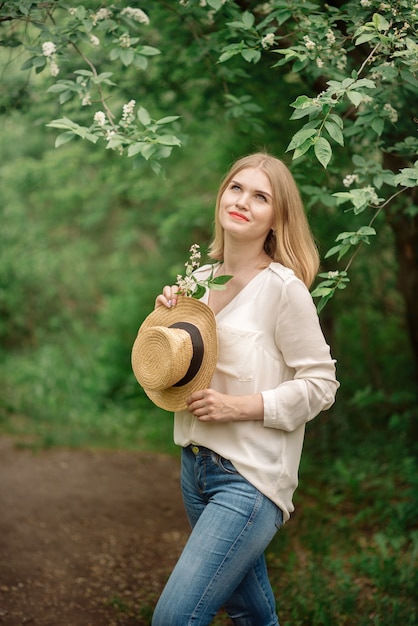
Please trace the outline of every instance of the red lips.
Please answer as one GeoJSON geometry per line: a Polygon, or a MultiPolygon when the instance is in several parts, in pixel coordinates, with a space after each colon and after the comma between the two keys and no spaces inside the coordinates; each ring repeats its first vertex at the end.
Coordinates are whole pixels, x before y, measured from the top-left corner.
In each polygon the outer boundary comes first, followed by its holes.
{"type": "Polygon", "coordinates": [[[229,213],[229,215],[236,218],[247,222],[249,221],[247,217],[244,215],[240,213],[233,211],[229,213]]]}

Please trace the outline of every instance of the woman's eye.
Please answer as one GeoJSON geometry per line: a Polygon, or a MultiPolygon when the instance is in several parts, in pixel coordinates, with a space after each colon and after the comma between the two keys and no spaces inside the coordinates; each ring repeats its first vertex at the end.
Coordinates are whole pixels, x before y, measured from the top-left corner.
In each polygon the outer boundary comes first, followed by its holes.
{"type": "Polygon", "coordinates": [[[231,187],[232,190],[240,190],[240,186],[236,184],[232,184],[231,187]]]}
{"type": "Polygon", "coordinates": [[[267,201],[266,195],[265,197],[263,194],[257,194],[256,198],[257,196],[257,198],[262,200],[263,201],[267,201]]]}

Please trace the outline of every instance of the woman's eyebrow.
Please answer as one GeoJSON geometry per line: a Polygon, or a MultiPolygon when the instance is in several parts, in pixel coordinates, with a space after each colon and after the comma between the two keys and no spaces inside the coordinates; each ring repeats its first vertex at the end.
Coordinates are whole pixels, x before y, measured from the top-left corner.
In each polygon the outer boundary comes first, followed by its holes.
{"type": "MultiPolygon", "coordinates": [[[[265,195],[270,197],[271,199],[272,197],[272,195],[268,192],[262,190],[254,189],[254,193],[259,194],[265,195]]],[[[231,180],[231,183],[242,187],[249,186],[236,180],[231,180]]]]}

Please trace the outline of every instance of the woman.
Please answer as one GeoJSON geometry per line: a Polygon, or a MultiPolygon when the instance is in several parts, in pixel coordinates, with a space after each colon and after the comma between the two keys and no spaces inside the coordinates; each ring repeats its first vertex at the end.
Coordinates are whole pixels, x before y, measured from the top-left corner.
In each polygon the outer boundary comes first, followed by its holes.
{"type": "MultiPolygon", "coordinates": [[[[267,574],[264,552],[276,532],[290,517],[306,423],[333,404],[338,384],[335,378],[335,366],[322,333],[315,308],[308,290],[318,270],[318,255],[292,175],[281,161],[267,154],[258,153],[237,160],[221,184],[216,203],[215,232],[209,255],[216,261],[216,275],[233,275],[223,291],[207,291],[202,299],[215,312],[219,347],[217,366],[209,388],[193,392],[187,401],[187,410],[175,413],[174,440],[182,449],[181,492],[193,531],[158,602],[152,622],[153,626],[208,625],[223,606],[236,626],[278,626],[274,595],[267,574]]],[[[156,306],[175,307],[178,287],[166,286],[156,300],[156,306]]],[[[195,270],[198,280],[209,277],[212,265],[195,270]]]]}

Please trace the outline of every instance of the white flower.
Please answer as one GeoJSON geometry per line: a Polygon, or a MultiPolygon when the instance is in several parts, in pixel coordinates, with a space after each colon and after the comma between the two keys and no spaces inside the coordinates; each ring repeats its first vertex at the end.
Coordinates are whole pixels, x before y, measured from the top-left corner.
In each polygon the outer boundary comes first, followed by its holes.
{"type": "Polygon", "coordinates": [[[305,46],[308,50],[312,50],[315,49],[316,45],[309,37],[310,36],[306,35],[303,37],[304,43],[305,41],[305,46]]]}
{"type": "Polygon", "coordinates": [[[191,295],[196,292],[197,287],[197,283],[192,276],[187,276],[183,277],[179,274],[177,277],[177,284],[181,292],[185,295],[191,295]]]}
{"type": "Polygon", "coordinates": [[[91,98],[90,93],[86,93],[83,97],[81,102],[82,106],[87,106],[91,105],[91,98]]]}
{"type": "Polygon", "coordinates": [[[136,103],[133,99],[128,102],[128,103],[123,105],[122,114],[121,125],[125,127],[126,127],[133,121],[134,117],[134,108],[136,103]]]}
{"type": "Polygon", "coordinates": [[[92,45],[95,46],[99,46],[100,44],[100,39],[96,36],[92,34],[90,34],[89,38],[92,45]]]}
{"type": "Polygon", "coordinates": [[[49,67],[50,70],[50,74],[52,77],[56,77],[59,73],[60,70],[55,60],[51,60],[49,67]]]}
{"type": "Polygon", "coordinates": [[[345,176],[345,178],[343,180],[343,185],[346,187],[350,187],[353,183],[358,181],[358,175],[354,174],[352,174],[345,176]]]}
{"type": "Polygon", "coordinates": [[[107,19],[111,18],[112,14],[110,10],[105,8],[101,8],[92,16],[93,24],[96,25],[98,21],[106,20],[107,19]]]}
{"type": "Polygon", "coordinates": [[[147,25],[151,22],[150,21],[148,15],[143,11],[141,9],[128,6],[121,11],[121,15],[125,15],[130,18],[138,22],[147,25]]]}
{"type": "Polygon", "coordinates": [[[371,5],[371,1],[369,0],[360,0],[360,2],[361,6],[366,7],[372,6],[371,5]]]}
{"type": "Polygon", "coordinates": [[[339,275],[339,271],[329,271],[328,274],[328,279],[333,279],[338,277],[339,275]]]}
{"type": "Polygon", "coordinates": [[[228,275],[222,275],[218,277],[214,277],[214,266],[208,278],[203,280],[198,280],[193,273],[195,270],[199,268],[201,255],[198,244],[193,244],[190,249],[190,259],[185,263],[186,271],[185,276],[178,274],[176,279],[176,283],[179,288],[179,292],[184,295],[199,298],[205,293],[206,289],[224,289],[226,283],[233,277],[228,275]]]}
{"type": "Polygon", "coordinates": [[[329,45],[333,45],[335,43],[336,39],[334,33],[331,31],[333,30],[328,30],[327,35],[326,33],[326,38],[329,45]]]}
{"type": "Polygon", "coordinates": [[[94,121],[100,126],[104,126],[106,123],[106,117],[105,113],[101,111],[97,111],[94,115],[94,121]]]}
{"type": "Polygon", "coordinates": [[[318,68],[322,68],[324,64],[324,61],[320,58],[318,57],[316,60],[316,64],[318,68]]]}
{"type": "Polygon", "coordinates": [[[261,44],[264,49],[267,49],[273,45],[274,43],[275,38],[274,33],[268,33],[262,38],[261,43],[261,44]]]}
{"type": "Polygon", "coordinates": [[[42,52],[45,57],[50,57],[55,54],[56,50],[56,47],[54,43],[50,41],[49,41],[42,43],[42,52]]]}
{"type": "Polygon", "coordinates": [[[385,112],[386,112],[389,119],[392,123],[396,123],[398,120],[398,113],[396,109],[389,103],[386,103],[383,108],[385,112]]]}
{"type": "Polygon", "coordinates": [[[119,43],[120,47],[125,48],[129,48],[131,45],[131,39],[129,34],[127,33],[123,33],[119,38],[119,43]]]}

